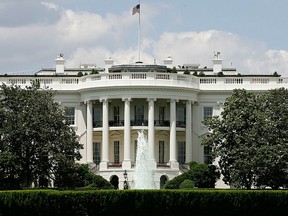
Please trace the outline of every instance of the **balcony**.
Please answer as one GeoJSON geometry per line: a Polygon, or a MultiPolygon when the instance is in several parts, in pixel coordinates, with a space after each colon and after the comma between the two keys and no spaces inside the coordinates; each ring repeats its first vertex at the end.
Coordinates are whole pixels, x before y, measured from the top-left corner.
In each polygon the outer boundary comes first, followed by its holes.
{"type": "Polygon", "coordinates": [[[130,120],[130,125],[133,126],[148,126],[148,120],[132,120],[131,122],[130,120]]]}
{"type": "Polygon", "coordinates": [[[108,88],[120,86],[151,86],[157,86],[198,89],[203,90],[232,90],[236,88],[243,88],[249,90],[264,90],[283,87],[287,88],[288,84],[288,77],[281,77],[249,75],[239,77],[235,76],[231,76],[217,77],[218,76],[197,77],[190,75],[167,73],[161,73],[139,72],[135,73],[131,72],[126,72],[124,73],[106,73],[83,76],[84,77],[60,76],[40,76],[36,77],[32,76],[4,76],[0,78],[0,81],[7,85],[11,85],[14,84],[23,87],[31,85],[30,81],[35,80],[39,81],[41,87],[48,87],[58,91],[74,91],[95,88],[108,88]]]}
{"type": "Polygon", "coordinates": [[[184,121],[176,121],[176,127],[185,128],[186,126],[186,122],[184,121]]]}
{"type": "MultiPolygon", "coordinates": [[[[170,121],[168,120],[155,120],[154,122],[154,126],[159,127],[170,127],[170,121]]],[[[130,126],[148,126],[148,120],[131,120],[130,122],[130,126]]],[[[125,122],[122,120],[116,121],[110,120],[109,123],[109,127],[123,127],[125,122]]],[[[176,127],[185,128],[186,126],[186,122],[184,121],[176,121],[176,127]]],[[[98,128],[103,126],[103,122],[101,121],[94,121],[93,124],[93,128],[98,128]]]]}
{"type": "Polygon", "coordinates": [[[168,120],[155,120],[154,123],[155,126],[170,127],[170,121],[168,120]]]}
{"type": "Polygon", "coordinates": [[[111,127],[124,126],[124,120],[120,120],[114,121],[115,120],[110,120],[109,123],[110,128],[111,127]]]}
{"type": "Polygon", "coordinates": [[[101,121],[94,121],[93,124],[93,128],[103,127],[101,126],[103,126],[103,122],[101,121]]]}

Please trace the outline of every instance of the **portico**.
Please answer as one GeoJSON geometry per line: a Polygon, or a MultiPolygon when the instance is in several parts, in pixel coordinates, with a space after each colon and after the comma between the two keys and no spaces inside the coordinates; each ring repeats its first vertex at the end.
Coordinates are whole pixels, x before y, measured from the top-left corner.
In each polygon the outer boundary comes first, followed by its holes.
{"type": "Polygon", "coordinates": [[[116,161],[126,170],[132,169],[136,158],[131,156],[135,154],[135,146],[132,145],[135,143],[135,131],[140,130],[145,130],[148,138],[149,151],[151,152],[151,161],[155,170],[160,162],[159,159],[160,150],[158,142],[160,141],[156,134],[162,131],[166,131],[167,139],[162,150],[166,156],[165,164],[172,169],[179,169],[179,163],[177,157],[177,131],[186,134],[183,138],[186,144],[186,161],[192,159],[192,123],[191,119],[192,113],[191,100],[186,100],[172,99],[151,97],[147,98],[138,98],[124,97],[120,98],[102,98],[98,100],[89,100],[85,101],[87,113],[86,117],[87,127],[87,163],[93,163],[93,142],[97,142],[101,141],[100,147],[101,153],[100,171],[109,169],[109,165],[115,164],[114,158],[117,153],[110,139],[109,134],[116,130],[120,136],[119,157],[120,161],[116,161]],[[93,138],[95,133],[100,134],[102,140],[94,140],[93,138]],[[102,115],[99,122],[96,117],[102,115]],[[101,124],[95,124],[100,122],[101,124]]]}

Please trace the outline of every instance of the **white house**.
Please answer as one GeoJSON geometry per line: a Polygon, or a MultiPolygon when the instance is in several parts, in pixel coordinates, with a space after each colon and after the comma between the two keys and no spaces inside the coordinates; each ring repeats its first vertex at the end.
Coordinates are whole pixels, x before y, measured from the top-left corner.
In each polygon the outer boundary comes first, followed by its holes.
{"type": "MultiPolygon", "coordinates": [[[[144,130],[147,135],[149,148],[151,152],[151,166],[154,171],[154,179],[157,188],[161,188],[167,180],[171,179],[185,171],[190,161],[197,161],[203,163],[211,163],[210,152],[201,145],[201,139],[208,131],[201,122],[205,119],[220,114],[226,97],[230,95],[235,88],[243,88],[250,91],[266,91],[273,88],[288,87],[288,78],[270,75],[262,76],[238,74],[235,68],[222,68],[222,60],[218,52],[212,60],[213,64],[212,68],[202,68],[197,64],[189,64],[173,66],[173,59],[169,57],[163,61],[163,65],[142,63],[115,65],[113,59],[105,59],[105,68],[99,68],[95,65],[82,65],[78,68],[66,68],[64,58],[62,54],[55,59],[57,67],[42,69],[33,76],[16,75],[0,77],[1,82],[8,84],[17,84],[21,86],[30,85],[30,80],[37,79],[42,86],[47,86],[57,91],[55,98],[64,107],[68,107],[68,115],[71,125],[76,131],[84,148],[81,152],[82,156],[81,163],[88,163],[93,171],[108,180],[122,189],[125,179],[123,174],[126,170],[129,187],[133,187],[138,130],[144,130]]],[[[223,187],[220,181],[217,187],[223,187]]]]}

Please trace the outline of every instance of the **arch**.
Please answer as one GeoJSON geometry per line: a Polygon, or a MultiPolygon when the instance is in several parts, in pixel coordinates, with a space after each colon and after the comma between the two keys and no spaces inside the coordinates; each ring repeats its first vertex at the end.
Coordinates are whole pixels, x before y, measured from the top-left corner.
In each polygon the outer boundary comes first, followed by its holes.
{"type": "Polygon", "coordinates": [[[168,180],[168,177],[164,175],[163,174],[160,178],[160,189],[162,189],[168,180]]]}
{"type": "Polygon", "coordinates": [[[117,175],[113,175],[112,177],[111,175],[110,182],[115,189],[119,189],[119,179],[117,175]]]}

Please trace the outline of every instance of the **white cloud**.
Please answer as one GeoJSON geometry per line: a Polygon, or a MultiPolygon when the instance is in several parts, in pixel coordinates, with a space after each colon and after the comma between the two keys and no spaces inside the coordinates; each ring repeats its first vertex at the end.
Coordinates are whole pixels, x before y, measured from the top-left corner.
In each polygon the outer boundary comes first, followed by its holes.
{"type": "Polygon", "coordinates": [[[153,44],[154,53],[157,58],[163,58],[169,55],[173,57],[175,64],[192,63],[198,63],[204,66],[212,66],[211,60],[213,57],[214,51],[220,51],[223,59],[223,67],[236,67],[237,70],[243,74],[271,74],[275,71],[286,76],[288,75],[288,52],[283,50],[279,51],[275,50],[269,50],[263,43],[250,41],[245,40],[234,34],[227,32],[223,32],[215,30],[208,30],[210,31],[196,32],[168,33],[162,34],[161,38],[153,44]]]}
{"type": "MultiPolygon", "coordinates": [[[[288,76],[288,52],[284,50],[273,50],[269,49],[262,43],[249,41],[242,39],[238,36],[228,32],[223,32],[215,30],[208,30],[210,31],[196,32],[163,33],[157,42],[150,39],[143,39],[141,55],[141,60],[146,63],[153,63],[155,58],[160,65],[166,57],[171,56],[174,60],[174,65],[189,63],[196,63],[202,66],[212,67],[212,59],[215,51],[220,51],[223,59],[223,67],[236,67],[237,71],[243,74],[271,74],[276,71],[283,76],[288,76]],[[151,48],[152,52],[148,52],[151,48]]],[[[81,59],[85,58],[95,62],[97,58],[97,65],[103,66],[104,59],[112,56],[116,63],[132,63],[138,61],[138,52],[137,47],[132,48],[120,49],[114,52],[103,47],[101,48],[97,47],[87,49],[77,49],[74,53],[73,62],[75,63],[81,59]]]]}
{"type": "MultiPolygon", "coordinates": [[[[138,61],[137,30],[137,25],[138,19],[131,15],[131,10],[119,15],[113,14],[100,15],[95,13],[83,12],[77,12],[70,10],[59,9],[57,5],[47,2],[40,2],[49,10],[57,11],[56,21],[43,23],[35,22],[28,26],[0,27],[0,46],[5,52],[0,53],[0,73],[15,68],[22,68],[14,70],[23,70],[29,68],[54,67],[54,59],[58,53],[63,52],[67,61],[67,66],[76,67],[83,63],[96,64],[103,67],[105,58],[112,57],[116,63],[131,63],[138,61]]],[[[214,51],[220,51],[223,59],[223,67],[236,67],[238,71],[244,74],[270,74],[276,71],[284,76],[288,76],[288,51],[284,50],[273,50],[268,48],[264,43],[245,39],[238,35],[232,33],[215,30],[210,30],[198,32],[189,31],[185,32],[165,32],[156,38],[155,34],[157,26],[153,26],[153,12],[150,16],[143,17],[142,22],[146,29],[143,30],[141,48],[141,60],[146,63],[153,63],[155,58],[160,65],[167,56],[172,56],[175,65],[187,63],[199,63],[202,67],[206,66],[211,68],[214,51]]]]}
{"type": "Polygon", "coordinates": [[[40,3],[46,7],[46,8],[56,10],[54,11],[58,11],[59,8],[58,5],[55,4],[50,2],[42,2],[40,3]]]}

